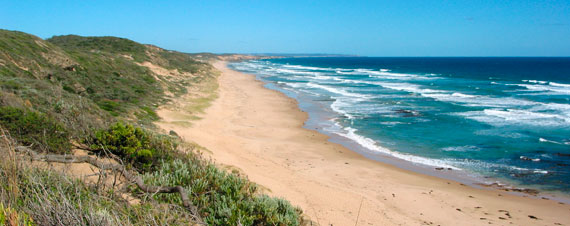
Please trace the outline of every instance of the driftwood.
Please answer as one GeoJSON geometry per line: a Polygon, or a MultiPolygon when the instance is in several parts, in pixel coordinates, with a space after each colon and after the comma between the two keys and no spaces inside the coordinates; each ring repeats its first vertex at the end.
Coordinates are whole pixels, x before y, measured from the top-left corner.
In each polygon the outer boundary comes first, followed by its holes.
{"type": "Polygon", "coordinates": [[[31,156],[32,160],[39,161],[63,163],[88,163],[101,169],[116,171],[121,173],[127,180],[135,183],[143,192],[150,193],[179,193],[180,197],[181,197],[183,206],[188,209],[198,222],[199,223],[204,224],[202,219],[200,217],[197,207],[192,204],[188,197],[186,190],[181,186],[176,186],[172,187],[166,186],[160,186],[146,185],[143,181],[141,177],[128,171],[122,164],[107,164],[100,161],[93,157],[89,156],[56,155],[52,154],[45,154],[47,155],[40,154],[24,146],[19,146],[14,149],[19,152],[26,152],[31,156]]]}

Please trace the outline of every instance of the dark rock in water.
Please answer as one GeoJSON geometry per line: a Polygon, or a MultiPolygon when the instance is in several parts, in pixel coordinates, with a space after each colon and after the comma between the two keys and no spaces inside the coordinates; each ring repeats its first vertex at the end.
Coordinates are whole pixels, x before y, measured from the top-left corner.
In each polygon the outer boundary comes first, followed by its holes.
{"type": "Polygon", "coordinates": [[[443,170],[445,168],[441,167],[438,167],[434,169],[438,170],[443,170]]]}
{"type": "MultiPolygon", "coordinates": [[[[493,188],[504,191],[511,192],[516,192],[523,193],[535,196],[539,194],[539,191],[535,189],[521,188],[508,188],[503,185],[496,183],[487,184],[481,183],[476,183],[476,185],[493,188]]],[[[503,196],[501,195],[499,194],[499,196],[503,196]]]]}
{"type": "Polygon", "coordinates": [[[522,160],[527,161],[532,161],[537,162],[541,160],[542,159],[536,158],[534,159],[529,157],[523,156],[518,157],[522,160]]]}
{"type": "Polygon", "coordinates": [[[566,157],[570,157],[570,154],[564,153],[556,153],[557,156],[566,157]]]}
{"type": "Polygon", "coordinates": [[[512,188],[511,191],[523,193],[531,195],[535,195],[539,194],[539,191],[535,189],[521,188],[512,188]]]}
{"type": "Polygon", "coordinates": [[[520,156],[520,159],[526,161],[531,161],[532,159],[528,157],[524,156],[520,156]]]}
{"type": "Polygon", "coordinates": [[[402,109],[398,109],[393,112],[395,112],[399,114],[403,114],[403,117],[417,117],[421,116],[421,113],[417,111],[402,109]]]}

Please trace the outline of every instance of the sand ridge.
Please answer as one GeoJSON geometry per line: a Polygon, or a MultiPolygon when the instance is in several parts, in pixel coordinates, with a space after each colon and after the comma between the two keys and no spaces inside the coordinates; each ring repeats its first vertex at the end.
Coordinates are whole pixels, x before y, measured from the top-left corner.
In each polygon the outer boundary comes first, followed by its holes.
{"type": "Polygon", "coordinates": [[[315,131],[301,128],[308,115],[298,109],[296,101],[279,92],[267,89],[253,76],[227,69],[226,62],[220,61],[213,64],[222,73],[219,79],[219,96],[199,119],[190,123],[178,123],[185,120],[179,109],[162,108],[157,112],[163,120],[157,123],[163,130],[173,130],[186,140],[194,141],[210,150],[216,162],[237,167],[253,181],[267,188],[271,195],[283,197],[302,208],[313,220],[321,225],[486,225],[490,224],[507,225],[570,225],[570,206],[553,201],[522,197],[495,190],[485,190],[469,187],[456,182],[411,172],[365,158],[339,145],[327,141],[328,137],[315,131]]]}

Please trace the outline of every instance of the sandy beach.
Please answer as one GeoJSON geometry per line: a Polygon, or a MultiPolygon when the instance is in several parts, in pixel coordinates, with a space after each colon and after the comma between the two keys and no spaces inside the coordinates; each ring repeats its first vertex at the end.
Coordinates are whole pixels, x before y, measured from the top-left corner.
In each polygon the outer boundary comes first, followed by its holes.
{"type": "MultiPolygon", "coordinates": [[[[400,169],[390,165],[367,159],[341,145],[329,142],[327,136],[302,127],[308,115],[298,109],[296,101],[279,92],[267,89],[253,76],[227,69],[226,62],[220,61],[213,65],[223,73],[219,77],[219,96],[199,119],[190,121],[183,111],[183,106],[161,108],[158,113],[162,120],[157,124],[166,131],[173,130],[186,140],[195,142],[208,149],[217,164],[228,165],[236,168],[250,179],[265,188],[268,194],[285,198],[301,208],[314,221],[321,225],[540,225],[570,225],[570,205],[553,200],[547,200],[514,195],[503,191],[478,189],[452,181],[400,169]]],[[[177,102],[184,105],[183,98],[177,102]]]]}

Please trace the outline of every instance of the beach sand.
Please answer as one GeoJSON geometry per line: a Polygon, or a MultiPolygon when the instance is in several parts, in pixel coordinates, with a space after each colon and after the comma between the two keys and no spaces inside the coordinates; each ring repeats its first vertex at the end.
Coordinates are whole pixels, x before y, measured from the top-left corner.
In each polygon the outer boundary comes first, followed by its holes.
{"type": "Polygon", "coordinates": [[[216,163],[237,168],[251,180],[266,188],[268,194],[284,198],[301,208],[314,221],[322,225],[537,225],[570,225],[570,205],[551,200],[524,197],[497,190],[478,189],[452,181],[400,169],[396,167],[368,159],[338,144],[327,142],[328,137],[315,131],[301,128],[308,115],[298,109],[296,101],[279,92],[267,89],[255,77],[228,69],[221,60],[213,65],[223,73],[219,78],[219,96],[198,120],[187,123],[179,123],[188,119],[180,106],[176,108],[164,107],[158,111],[163,120],[157,124],[166,131],[173,130],[186,140],[193,141],[208,149],[216,163]]]}

